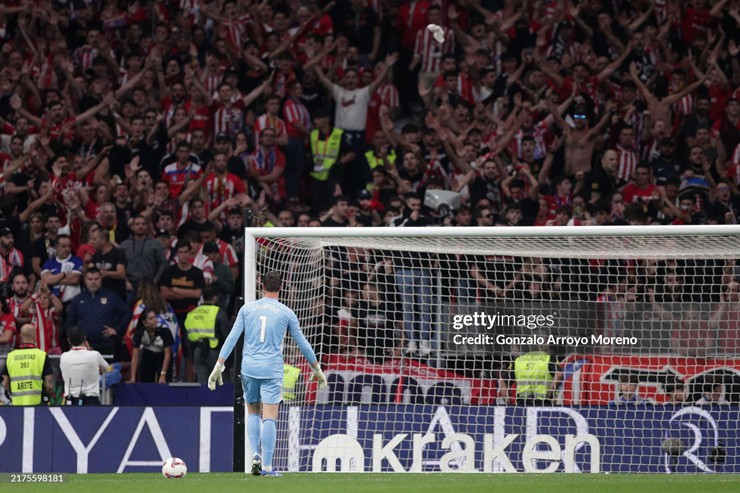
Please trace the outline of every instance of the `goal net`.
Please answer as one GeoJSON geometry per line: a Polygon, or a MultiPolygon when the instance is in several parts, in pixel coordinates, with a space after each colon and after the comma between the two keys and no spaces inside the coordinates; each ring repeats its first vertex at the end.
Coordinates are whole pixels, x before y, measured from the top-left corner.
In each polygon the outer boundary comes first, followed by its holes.
{"type": "Polygon", "coordinates": [[[246,230],[246,300],[258,298],[259,277],[268,271],[280,271],[284,282],[280,300],[296,312],[304,333],[318,355],[329,380],[328,389],[318,391],[302,356],[290,339],[286,339],[286,363],[302,369],[302,378],[281,409],[276,468],[289,471],[629,472],[740,472],[740,412],[740,227],[663,227],[481,228],[263,228],[246,230]]]}

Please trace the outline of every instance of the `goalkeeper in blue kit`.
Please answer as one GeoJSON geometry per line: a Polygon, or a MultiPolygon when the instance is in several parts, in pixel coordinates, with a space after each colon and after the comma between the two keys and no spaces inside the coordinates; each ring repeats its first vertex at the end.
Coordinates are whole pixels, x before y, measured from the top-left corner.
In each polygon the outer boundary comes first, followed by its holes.
{"type": "Polygon", "coordinates": [[[282,400],[283,380],[283,343],[287,330],[310,364],[313,372],[312,379],[318,381],[320,390],[326,387],[326,379],[314,352],[301,330],[296,314],[278,300],[282,282],[280,274],[276,272],[268,272],[263,279],[264,298],[247,303],[240,309],[234,325],[221,350],[216,364],[208,380],[209,389],[214,390],[217,384],[222,385],[222,374],[225,368],[224,363],[234,348],[240,336],[244,333],[243,353],[241,375],[245,401],[247,405],[247,429],[250,445],[254,454],[251,471],[253,475],[281,476],[271,467],[276,443],[276,422],[279,404],[282,400]]]}

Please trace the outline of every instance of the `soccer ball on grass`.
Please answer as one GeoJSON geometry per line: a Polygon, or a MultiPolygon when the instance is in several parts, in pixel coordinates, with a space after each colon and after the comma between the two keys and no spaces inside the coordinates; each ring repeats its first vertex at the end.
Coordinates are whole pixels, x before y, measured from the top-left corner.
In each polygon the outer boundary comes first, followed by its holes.
{"type": "Polygon", "coordinates": [[[165,461],[162,466],[162,473],[165,478],[171,479],[175,479],[184,478],[187,472],[187,465],[182,459],[178,458],[170,458],[165,461]]]}

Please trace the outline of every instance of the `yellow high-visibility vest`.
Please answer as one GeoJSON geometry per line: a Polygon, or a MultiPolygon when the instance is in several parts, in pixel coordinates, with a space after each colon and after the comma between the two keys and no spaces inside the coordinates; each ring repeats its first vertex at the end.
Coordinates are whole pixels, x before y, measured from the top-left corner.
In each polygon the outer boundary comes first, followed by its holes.
{"type": "Polygon", "coordinates": [[[331,169],[336,163],[339,156],[341,146],[343,131],[337,128],[334,128],[328,138],[324,141],[319,141],[319,129],[314,129],[310,135],[310,141],[313,160],[313,168],[310,174],[313,178],[319,181],[327,181],[331,169]]]}
{"type": "Polygon", "coordinates": [[[217,315],[219,310],[219,306],[209,305],[201,305],[188,314],[185,321],[185,327],[188,333],[188,340],[192,342],[196,342],[202,339],[208,339],[209,345],[211,349],[215,349],[218,345],[218,340],[216,337],[215,329],[217,315]]]}
{"type": "MultiPolygon", "coordinates": [[[[374,150],[371,149],[365,153],[365,157],[368,163],[369,167],[371,171],[379,166],[384,166],[384,162],[382,158],[376,157],[374,150]]],[[[391,165],[395,164],[395,163],[397,157],[394,149],[391,149],[386,158],[391,165]]],[[[366,187],[369,191],[373,191],[374,183],[367,183],[366,187]]]]}
{"type": "Polygon", "coordinates": [[[529,396],[540,399],[546,399],[548,394],[549,384],[553,378],[549,371],[550,355],[543,352],[531,352],[518,357],[515,361],[514,366],[514,370],[517,387],[516,390],[517,396],[529,396]]]}
{"type": "Polygon", "coordinates": [[[296,367],[288,364],[284,364],[283,401],[291,401],[296,399],[296,386],[300,377],[301,371],[296,367]]]}
{"type": "Polygon", "coordinates": [[[24,348],[11,351],[8,355],[6,364],[10,382],[10,388],[13,406],[33,406],[40,405],[42,401],[43,385],[43,370],[45,361],[47,356],[45,352],[37,348],[24,348]]]}

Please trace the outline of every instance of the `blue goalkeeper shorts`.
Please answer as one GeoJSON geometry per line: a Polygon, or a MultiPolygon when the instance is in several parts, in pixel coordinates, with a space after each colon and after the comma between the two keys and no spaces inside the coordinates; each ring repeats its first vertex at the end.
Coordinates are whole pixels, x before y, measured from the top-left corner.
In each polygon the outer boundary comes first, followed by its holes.
{"type": "Polygon", "coordinates": [[[243,391],[246,404],[252,404],[260,402],[266,404],[279,404],[283,399],[283,378],[259,379],[246,376],[242,376],[243,391]]]}

